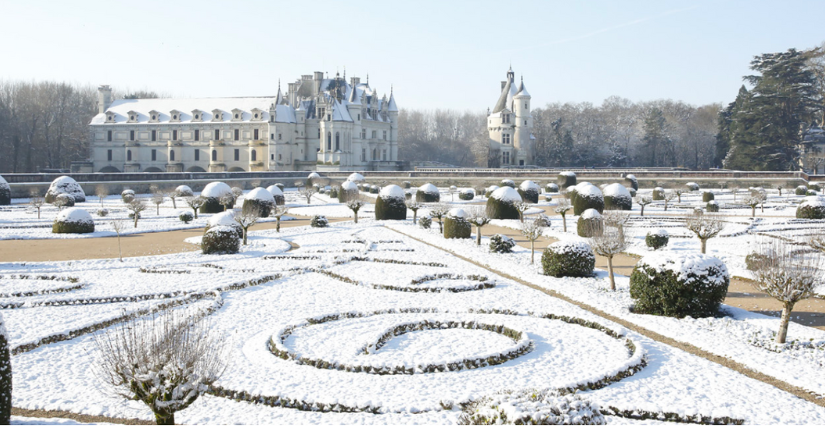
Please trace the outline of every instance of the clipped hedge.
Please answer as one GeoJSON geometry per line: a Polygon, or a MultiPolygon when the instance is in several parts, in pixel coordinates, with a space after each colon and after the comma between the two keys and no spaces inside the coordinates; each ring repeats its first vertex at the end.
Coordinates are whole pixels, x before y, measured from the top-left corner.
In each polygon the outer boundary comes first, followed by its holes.
{"type": "Polygon", "coordinates": [[[184,222],[186,224],[194,220],[194,216],[192,212],[185,211],[180,213],[178,217],[180,221],[184,222]]]}
{"type": "Polygon", "coordinates": [[[702,197],[702,201],[707,203],[708,202],[713,201],[715,198],[714,194],[711,192],[703,192],[702,197]]]}
{"type": "Polygon", "coordinates": [[[632,197],[630,192],[621,184],[616,183],[606,186],[603,190],[604,198],[604,209],[611,210],[632,210],[632,197]]]}
{"type": "Polygon", "coordinates": [[[601,235],[603,231],[603,220],[600,214],[594,209],[588,209],[578,218],[577,225],[577,234],[582,237],[589,238],[601,235]]]}
{"type": "Polygon", "coordinates": [[[542,264],[544,275],[556,277],[588,277],[592,276],[595,265],[595,257],[589,245],[583,242],[559,241],[548,246],[544,251],[542,255],[542,264]]]}
{"type": "Polygon", "coordinates": [[[406,220],[407,214],[407,209],[404,198],[377,196],[375,204],[375,220],[406,220]]]}
{"type": "MultiPolygon", "coordinates": [[[[515,206],[516,202],[515,199],[505,198],[498,198],[491,194],[486,203],[486,211],[488,216],[492,219],[519,219],[519,212],[515,206]]],[[[516,191],[510,188],[511,191],[517,195],[516,191]]]]}
{"type": "Polygon", "coordinates": [[[497,253],[511,253],[516,244],[513,239],[505,235],[499,234],[494,234],[490,239],[489,248],[490,252],[497,253]]]}
{"type": "Polygon", "coordinates": [[[443,230],[444,238],[471,238],[472,230],[472,225],[465,217],[464,211],[460,209],[452,209],[449,214],[444,217],[444,223],[443,230]]]}
{"type": "Polygon", "coordinates": [[[9,184],[5,180],[1,175],[0,178],[0,205],[11,205],[11,193],[9,184]]]}
{"type": "Polygon", "coordinates": [[[699,191],[700,189],[699,185],[697,183],[693,182],[689,182],[685,184],[686,188],[690,191],[699,191]]]}
{"type": "Polygon", "coordinates": [[[501,186],[507,186],[515,189],[516,187],[515,183],[513,180],[507,179],[505,179],[500,182],[501,186]]]}
{"type": "Polygon", "coordinates": [[[795,195],[802,196],[807,195],[808,189],[808,187],[804,185],[799,185],[795,190],[795,195]]]}
{"type": "Polygon", "coordinates": [[[415,197],[416,197],[416,201],[420,202],[431,203],[440,201],[440,194],[438,190],[434,185],[430,184],[425,184],[418,188],[415,197]]]}
{"type": "Polygon", "coordinates": [[[796,218],[801,219],[825,219],[825,204],[821,201],[817,199],[813,199],[811,200],[807,200],[802,203],[797,207],[796,214],[796,218]]]}
{"type": "Polygon", "coordinates": [[[720,209],[719,204],[715,201],[711,200],[713,201],[709,201],[706,205],[706,208],[707,212],[712,213],[718,213],[720,209]]]}
{"type": "Polygon", "coordinates": [[[545,191],[548,193],[558,193],[559,191],[559,185],[555,183],[548,183],[545,187],[545,191]]]}
{"type": "Polygon", "coordinates": [[[314,228],[321,228],[328,227],[328,220],[325,216],[321,215],[317,215],[313,216],[310,222],[310,226],[314,228]]]}
{"type": "Polygon", "coordinates": [[[575,173],[571,172],[560,172],[557,178],[557,182],[560,188],[564,188],[568,188],[567,187],[576,185],[577,179],[575,173]]]}
{"type": "Polygon", "coordinates": [[[652,194],[652,200],[656,201],[660,201],[664,200],[665,192],[664,188],[659,187],[657,187],[653,189],[652,194]]]}
{"type": "Polygon", "coordinates": [[[95,226],[93,222],[64,222],[54,221],[52,228],[52,233],[62,233],[77,234],[90,233],[94,232],[95,226]]]}
{"type": "Polygon", "coordinates": [[[131,203],[135,198],[135,193],[134,191],[130,189],[125,189],[127,190],[122,191],[121,195],[122,201],[126,204],[131,203]]]}
{"type": "Polygon", "coordinates": [[[605,204],[604,198],[600,189],[592,184],[585,185],[581,185],[576,187],[575,191],[572,191],[571,198],[571,202],[573,206],[573,211],[574,215],[581,215],[585,210],[594,209],[600,213],[604,212],[605,204]]]}
{"type": "Polygon", "coordinates": [[[274,203],[265,200],[253,199],[245,199],[242,207],[242,211],[244,214],[252,211],[255,209],[257,210],[260,217],[264,218],[269,217],[271,209],[274,207],[274,203]]]}
{"type": "Polygon", "coordinates": [[[235,230],[228,226],[216,226],[207,230],[202,238],[201,245],[203,254],[234,254],[239,252],[240,248],[240,241],[235,230]]]}
{"type": "Polygon", "coordinates": [[[633,174],[625,176],[624,180],[634,191],[638,191],[639,187],[637,178],[633,174]]]}
{"type": "Polygon", "coordinates": [[[664,230],[658,230],[656,231],[647,233],[645,238],[645,242],[646,246],[651,248],[654,250],[667,246],[669,239],[669,234],[664,230]]]}
{"type": "Polygon", "coordinates": [[[538,185],[531,181],[527,180],[522,183],[517,190],[522,199],[526,202],[536,204],[539,200],[539,196],[541,189],[538,185]]]}
{"type": "Polygon", "coordinates": [[[475,194],[473,190],[471,189],[464,189],[459,192],[459,199],[467,201],[472,200],[475,198],[475,194]]]}

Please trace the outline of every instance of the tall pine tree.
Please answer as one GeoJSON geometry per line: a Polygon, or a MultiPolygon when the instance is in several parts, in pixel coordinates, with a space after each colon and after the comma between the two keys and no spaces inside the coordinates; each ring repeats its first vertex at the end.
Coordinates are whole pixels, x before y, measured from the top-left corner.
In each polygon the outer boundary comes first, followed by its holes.
{"type": "Polygon", "coordinates": [[[665,165],[663,159],[666,158],[667,153],[670,149],[671,141],[665,131],[666,120],[661,109],[657,108],[652,108],[647,115],[643,124],[644,135],[642,139],[643,153],[640,157],[643,158],[643,165],[655,167],[665,165]]]}

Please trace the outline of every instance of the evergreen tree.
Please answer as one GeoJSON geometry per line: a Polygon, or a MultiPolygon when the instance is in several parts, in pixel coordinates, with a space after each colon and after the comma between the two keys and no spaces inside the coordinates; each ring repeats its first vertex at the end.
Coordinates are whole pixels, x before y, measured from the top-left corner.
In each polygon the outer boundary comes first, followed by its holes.
{"type": "Polygon", "coordinates": [[[665,132],[665,127],[666,121],[662,110],[656,108],[652,108],[645,119],[643,128],[644,134],[642,139],[643,153],[640,157],[642,161],[643,165],[656,167],[664,164],[663,158],[665,158],[667,152],[672,149],[670,139],[665,132]]]}

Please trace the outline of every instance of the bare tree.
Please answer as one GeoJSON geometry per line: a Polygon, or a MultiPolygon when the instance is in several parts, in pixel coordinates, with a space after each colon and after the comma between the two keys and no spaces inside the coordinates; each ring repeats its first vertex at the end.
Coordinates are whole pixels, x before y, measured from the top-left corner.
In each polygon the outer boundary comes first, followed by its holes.
{"type": "Polygon", "coordinates": [[[233,207],[236,201],[235,195],[231,192],[230,192],[223,194],[219,199],[219,203],[224,207],[224,211],[226,211],[230,208],[233,207]]]}
{"type": "Polygon", "coordinates": [[[668,205],[668,203],[677,197],[677,194],[673,191],[666,191],[663,196],[664,202],[664,211],[667,211],[668,205]]]}
{"type": "Polygon", "coordinates": [[[758,251],[760,260],[754,264],[753,273],[755,281],[752,285],[757,289],[763,291],[783,304],[780,322],[780,327],[775,339],[776,343],[785,343],[787,335],[790,316],[794,306],[798,302],[813,296],[817,287],[821,286],[825,281],[822,269],[822,259],[819,253],[795,253],[789,243],[783,240],[773,239],[759,243],[758,251]]]}
{"type": "Polygon", "coordinates": [[[468,214],[468,222],[476,226],[477,231],[476,240],[477,245],[481,245],[481,232],[483,227],[491,221],[487,213],[486,208],[478,206],[473,206],[465,209],[468,214]]]}
{"type": "Polygon", "coordinates": [[[280,232],[281,219],[283,215],[284,215],[288,212],[289,208],[284,206],[275,205],[272,209],[270,216],[277,218],[276,219],[276,232],[280,232]]]}
{"type": "Polygon", "coordinates": [[[41,217],[41,209],[45,202],[44,198],[37,196],[33,196],[30,198],[29,205],[38,211],[37,212],[37,216],[39,220],[41,217]]]}
{"type": "Polygon", "coordinates": [[[644,216],[644,212],[645,206],[651,204],[652,202],[652,198],[647,196],[637,196],[634,200],[636,204],[637,204],[641,207],[640,216],[644,216]]]}
{"type": "Polygon", "coordinates": [[[569,199],[565,198],[558,198],[557,201],[558,205],[554,209],[555,212],[562,216],[563,222],[563,232],[567,232],[566,221],[566,213],[573,209],[569,199]]]}
{"type": "Polygon", "coordinates": [[[783,185],[778,185],[777,187],[779,194],[778,194],[781,198],[782,194],[782,191],[784,187],[783,185]]]}
{"type": "Polygon", "coordinates": [[[247,239],[248,229],[255,224],[256,224],[261,217],[261,211],[257,208],[247,208],[234,211],[234,220],[240,225],[243,230],[243,245],[247,245],[247,239]]]}
{"type": "Polygon", "coordinates": [[[613,227],[617,229],[620,233],[624,234],[625,225],[629,222],[630,218],[630,214],[626,214],[621,211],[614,210],[606,211],[602,215],[602,220],[604,225],[609,227],[613,227]]]}
{"type": "Polygon", "coordinates": [[[423,205],[423,204],[417,201],[413,198],[410,198],[412,199],[406,201],[406,207],[412,211],[414,215],[413,220],[413,224],[416,224],[417,220],[417,211],[424,206],[423,205]]]}
{"type": "Polygon", "coordinates": [[[756,207],[757,207],[762,203],[761,199],[757,196],[753,195],[746,197],[744,201],[744,204],[752,208],[752,218],[755,218],[755,213],[756,207]]]}
{"type": "Polygon", "coordinates": [[[347,204],[346,204],[349,209],[353,211],[354,223],[358,223],[358,212],[363,206],[368,203],[360,197],[356,198],[352,198],[348,199],[347,204]]]}
{"type": "Polygon", "coordinates": [[[159,215],[159,208],[162,203],[163,203],[164,199],[164,195],[160,192],[155,192],[150,200],[156,205],[156,215],[159,215]]]}
{"type": "Polygon", "coordinates": [[[177,192],[175,188],[171,187],[166,189],[162,192],[166,197],[170,198],[170,199],[173,204],[173,209],[175,210],[177,209],[176,204],[176,199],[178,196],[177,192]]]}
{"type": "Polygon", "coordinates": [[[676,189],[672,192],[676,195],[678,204],[679,203],[681,203],[681,195],[686,191],[682,189],[676,189]]]}
{"type": "Polygon", "coordinates": [[[531,264],[535,263],[534,262],[535,246],[535,241],[539,239],[543,235],[544,229],[543,225],[537,220],[530,220],[522,222],[520,231],[525,238],[530,241],[531,247],[531,264]]]}
{"type": "MultiPolygon", "coordinates": [[[[631,241],[621,227],[611,226],[605,221],[601,233],[595,231],[591,232],[590,244],[595,254],[606,257],[607,259],[610,284],[612,290],[616,290],[613,266],[613,257],[618,254],[626,250],[631,241]]],[[[589,226],[599,226],[594,223],[589,226]]]]}
{"type": "Polygon", "coordinates": [[[307,204],[311,204],[311,199],[314,194],[317,193],[317,188],[313,186],[303,186],[305,187],[301,187],[298,191],[300,195],[306,198],[307,202],[307,204]]]}
{"type": "Polygon", "coordinates": [[[225,339],[211,326],[204,312],[179,312],[172,309],[165,309],[147,318],[134,317],[93,337],[98,354],[98,361],[94,369],[95,374],[113,393],[126,399],[143,401],[152,411],[158,425],[170,425],[175,423],[175,413],[188,407],[214,383],[225,371],[225,339]]]}
{"type": "Polygon", "coordinates": [[[112,229],[116,232],[118,245],[119,254],[119,258],[122,263],[123,261],[122,255],[121,240],[121,234],[125,229],[125,223],[120,219],[112,219],[111,223],[112,229]]]}
{"type": "Polygon", "coordinates": [[[109,190],[107,185],[101,184],[102,185],[97,185],[95,189],[95,194],[99,199],[99,201],[101,205],[102,208],[103,204],[103,200],[109,195],[109,190]]]}
{"type": "Polygon", "coordinates": [[[703,214],[701,215],[693,215],[685,217],[685,222],[687,229],[694,233],[700,240],[701,244],[701,253],[706,253],[706,245],[708,240],[719,235],[725,226],[725,222],[718,217],[708,214],[703,214]]]}
{"type": "Polygon", "coordinates": [[[232,187],[231,190],[233,195],[236,200],[242,196],[243,194],[243,189],[239,187],[232,187]]]}
{"type": "Polygon", "coordinates": [[[429,216],[437,220],[439,224],[439,232],[443,235],[443,225],[442,221],[443,217],[447,215],[450,210],[450,206],[448,204],[440,203],[437,203],[430,205],[430,209],[429,216]]]}
{"type": "Polygon", "coordinates": [[[531,208],[530,204],[523,201],[515,202],[514,206],[518,212],[520,221],[523,223],[524,221],[524,213],[531,208]]]}
{"type": "Polygon", "coordinates": [[[764,206],[768,199],[768,195],[766,190],[762,188],[760,188],[754,192],[753,196],[757,198],[759,202],[761,208],[761,212],[764,213],[764,206]]]}
{"type": "Polygon", "coordinates": [[[451,198],[451,202],[455,201],[454,200],[454,196],[458,191],[458,189],[454,186],[450,186],[448,189],[449,194],[450,192],[451,198]]]}
{"type": "Polygon", "coordinates": [[[197,219],[198,217],[198,209],[205,203],[205,199],[200,196],[190,196],[184,198],[187,205],[193,210],[194,214],[194,218],[197,219]]]}
{"type": "Polygon", "coordinates": [[[146,210],[147,206],[145,202],[142,198],[136,198],[126,205],[127,210],[131,211],[133,215],[134,223],[134,227],[136,228],[140,217],[140,213],[146,210]]]}

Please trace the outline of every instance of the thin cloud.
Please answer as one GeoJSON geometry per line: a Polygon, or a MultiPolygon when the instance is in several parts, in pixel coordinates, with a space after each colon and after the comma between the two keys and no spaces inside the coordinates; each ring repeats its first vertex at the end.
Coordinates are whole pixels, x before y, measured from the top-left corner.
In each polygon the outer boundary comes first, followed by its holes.
{"type": "Polygon", "coordinates": [[[578,36],[565,38],[527,47],[499,52],[500,53],[515,52],[533,49],[547,46],[563,44],[588,38],[601,34],[619,29],[628,27],[653,20],[659,19],[667,16],[695,9],[700,6],[696,5],[695,6],[667,11],[657,15],[638,19],[613,26],[600,29],[578,36]]]}

